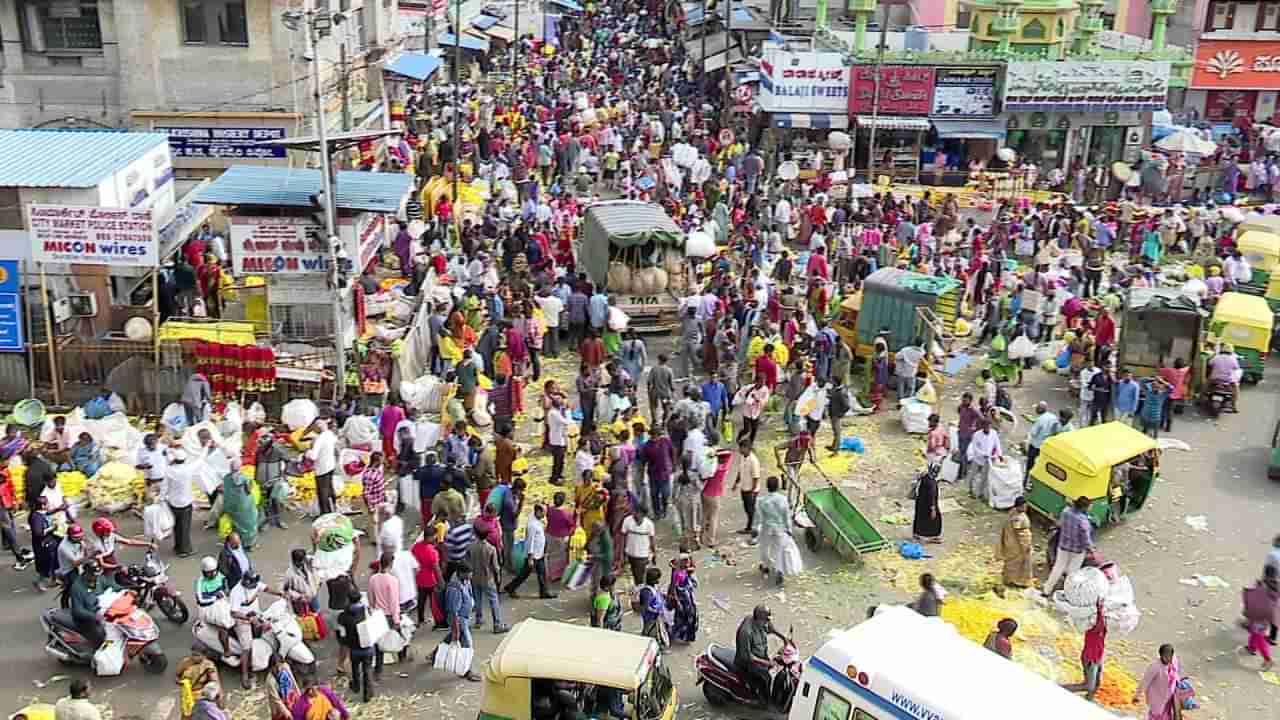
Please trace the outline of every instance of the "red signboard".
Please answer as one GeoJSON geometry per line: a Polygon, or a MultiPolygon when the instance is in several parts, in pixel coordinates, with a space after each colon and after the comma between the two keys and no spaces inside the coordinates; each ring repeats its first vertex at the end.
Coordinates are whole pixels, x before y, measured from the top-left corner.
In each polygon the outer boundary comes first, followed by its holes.
{"type": "Polygon", "coordinates": [[[1239,117],[1246,117],[1252,121],[1255,114],[1258,95],[1257,91],[1243,90],[1214,90],[1206,92],[1206,120],[1222,122],[1230,122],[1239,117]]]}
{"type": "MultiPolygon", "coordinates": [[[[888,115],[929,115],[931,111],[935,84],[935,69],[927,67],[901,66],[883,66],[880,73],[878,113],[888,115]]],[[[876,77],[874,66],[854,66],[851,73],[850,114],[870,114],[877,111],[875,100],[876,77]]]]}

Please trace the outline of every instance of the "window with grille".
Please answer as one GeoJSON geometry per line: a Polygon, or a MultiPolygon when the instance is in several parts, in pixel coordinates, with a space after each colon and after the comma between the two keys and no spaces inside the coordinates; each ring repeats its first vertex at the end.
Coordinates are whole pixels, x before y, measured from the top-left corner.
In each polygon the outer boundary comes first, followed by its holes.
{"type": "Polygon", "coordinates": [[[1280,31],[1280,2],[1260,2],[1257,12],[1257,16],[1256,31],[1280,31]]]}
{"type": "Polygon", "coordinates": [[[97,0],[26,0],[22,3],[23,21],[22,25],[27,48],[34,52],[66,50],[71,51],[97,51],[102,49],[102,37],[97,0]]]}
{"type": "Polygon", "coordinates": [[[182,38],[185,45],[224,45],[247,46],[249,41],[245,0],[179,0],[182,38]]]}
{"type": "Polygon", "coordinates": [[[1211,0],[1206,16],[1205,32],[1209,32],[1217,30],[1231,30],[1234,24],[1237,7],[1237,3],[1223,0],[1211,0]]]}

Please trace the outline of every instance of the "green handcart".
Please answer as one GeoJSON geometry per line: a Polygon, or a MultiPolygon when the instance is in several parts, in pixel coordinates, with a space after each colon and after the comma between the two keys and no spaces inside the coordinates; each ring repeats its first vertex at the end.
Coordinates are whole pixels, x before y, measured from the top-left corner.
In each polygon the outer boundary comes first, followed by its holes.
{"type": "Polygon", "coordinates": [[[815,553],[828,542],[843,559],[856,564],[861,564],[863,554],[880,551],[890,545],[884,537],[853,504],[838,487],[830,485],[826,487],[803,491],[803,502],[804,516],[797,515],[797,525],[803,528],[807,547],[815,553]],[[806,515],[809,523],[803,522],[806,515]]]}

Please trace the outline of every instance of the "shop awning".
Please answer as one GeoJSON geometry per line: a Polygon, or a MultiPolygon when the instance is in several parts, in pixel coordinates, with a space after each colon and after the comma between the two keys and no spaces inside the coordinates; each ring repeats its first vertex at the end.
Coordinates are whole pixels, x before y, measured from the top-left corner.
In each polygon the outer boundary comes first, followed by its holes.
{"type": "MultiPolygon", "coordinates": [[[[489,51],[489,44],[487,40],[464,34],[461,40],[461,49],[485,53],[489,51]]],[[[443,33],[439,35],[437,45],[443,47],[452,47],[457,46],[459,42],[452,33],[443,33]]]]}
{"type": "Polygon", "coordinates": [[[927,118],[921,117],[882,115],[878,116],[860,115],[856,117],[858,126],[862,128],[875,128],[879,130],[897,130],[926,131],[930,129],[930,123],[927,118]]]}
{"type": "Polygon", "coordinates": [[[574,12],[584,12],[585,8],[575,0],[549,0],[551,5],[555,5],[574,12]]]}
{"type": "Polygon", "coordinates": [[[496,25],[484,30],[484,33],[490,37],[504,42],[509,44],[515,41],[515,30],[501,25],[496,25]]]}
{"type": "Polygon", "coordinates": [[[713,72],[722,68],[727,64],[732,65],[737,65],[742,63],[746,59],[742,51],[735,47],[728,52],[723,52],[716,55],[707,57],[704,64],[705,72],[713,72]]]}
{"type": "Polygon", "coordinates": [[[1007,136],[1004,124],[994,119],[953,120],[933,119],[931,121],[940,139],[977,139],[1002,140],[1007,136]]]}
{"type": "Polygon", "coordinates": [[[482,14],[471,19],[470,25],[480,30],[486,30],[500,22],[500,18],[490,15],[482,14]]]}
{"type": "Polygon", "coordinates": [[[811,128],[820,129],[848,129],[850,120],[846,114],[820,114],[798,113],[773,113],[771,119],[773,127],[786,128],[807,129],[811,128]]]}
{"type": "Polygon", "coordinates": [[[421,81],[429,79],[439,68],[442,64],[441,59],[435,56],[419,53],[403,53],[384,65],[384,71],[421,81]]]}

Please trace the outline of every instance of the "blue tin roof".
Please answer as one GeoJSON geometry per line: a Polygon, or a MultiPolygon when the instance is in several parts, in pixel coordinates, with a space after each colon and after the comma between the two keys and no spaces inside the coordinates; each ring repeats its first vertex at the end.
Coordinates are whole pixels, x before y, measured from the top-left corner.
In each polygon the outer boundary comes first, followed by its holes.
{"type": "Polygon", "coordinates": [[[551,3],[574,12],[584,12],[585,8],[575,0],[550,0],[551,3]]]}
{"type": "Polygon", "coordinates": [[[435,56],[418,53],[403,53],[385,65],[383,70],[424,82],[431,77],[442,65],[441,59],[435,56]]]}
{"type": "Polygon", "coordinates": [[[58,129],[0,130],[0,186],[13,187],[84,188],[95,187],[105,179],[159,146],[169,144],[166,134],[100,130],[58,129]]]}
{"type": "Polygon", "coordinates": [[[499,23],[501,18],[490,15],[482,14],[471,19],[470,25],[480,30],[485,30],[499,23]]]}
{"type": "MultiPolygon", "coordinates": [[[[462,37],[461,45],[461,49],[487,53],[490,46],[489,41],[466,34],[465,33],[462,37]]],[[[445,32],[439,35],[437,44],[443,47],[445,46],[452,47],[457,45],[457,41],[452,33],[445,32]]]]}
{"type": "MultiPolygon", "coordinates": [[[[311,196],[322,190],[322,178],[319,170],[256,166],[233,166],[199,193],[194,202],[204,204],[272,206],[312,208],[311,196]]],[[[344,171],[336,174],[336,203],[339,210],[396,213],[412,187],[413,179],[409,174],[344,171]]]]}

